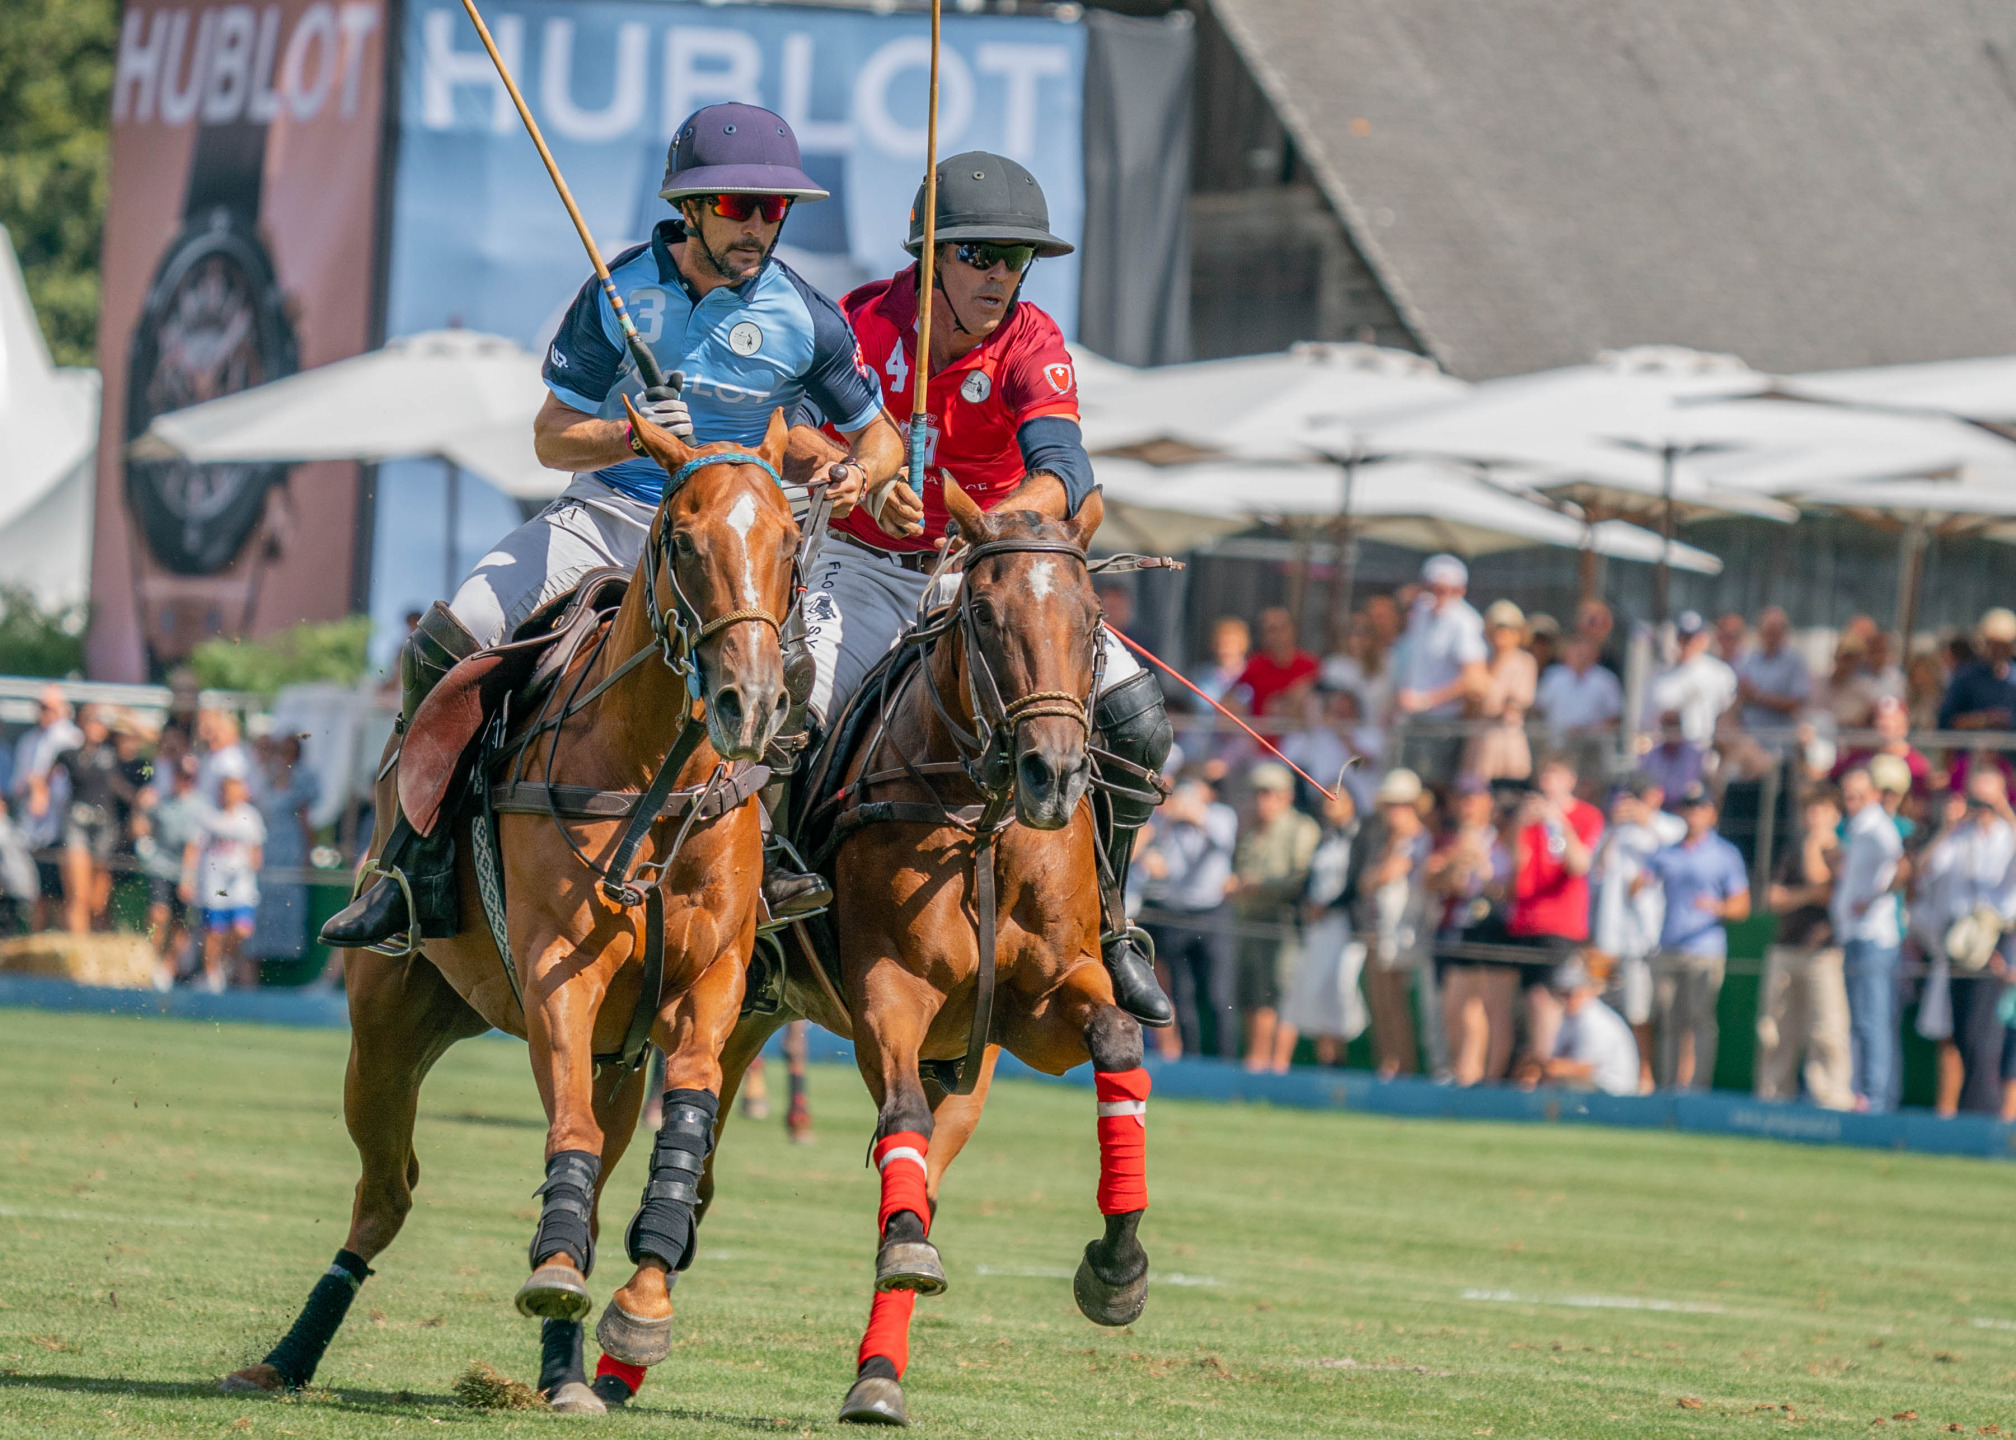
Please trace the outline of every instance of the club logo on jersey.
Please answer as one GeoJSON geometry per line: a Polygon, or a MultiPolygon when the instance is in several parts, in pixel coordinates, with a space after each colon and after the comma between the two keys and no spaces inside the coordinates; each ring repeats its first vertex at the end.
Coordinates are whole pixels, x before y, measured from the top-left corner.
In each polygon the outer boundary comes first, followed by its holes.
{"type": "Polygon", "coordinates": [[[561,351],[557,345],[549,345],[549,362],[556,368],[565,369],[568,365],[568,359],[561,351]]]}
{"type": "Polygon", "coordinates": [[[1075,378],[1073,367],[1069,362],[1049,364],[1045,369],[1046,378],[1054,390],[1060,395],[1069,393],[1073,387],[1075,378]]]}
{"type": "Polygon", "coordinates": [[[756,323],[745,320],[735,325],[729,332],[728,343],[733,352],[741,356],[751,356],[759,351],[763,343],[763,333],[756,323]]]}
{"type": "Polygon", "coordinates": [[[858,374],[863,378],[873,383],[874,379],[874,374],[866,359],[861,345],[857,339],[853,351],[853,364],[858,374]]]}
{"type": "Polygon", "coordinates": [[[968,375],[960,390],[960,394],[966,401],[976,404],[984,402],[991,395],[992,383],[990,378],[984,371],[976,370],[968,375]]]}

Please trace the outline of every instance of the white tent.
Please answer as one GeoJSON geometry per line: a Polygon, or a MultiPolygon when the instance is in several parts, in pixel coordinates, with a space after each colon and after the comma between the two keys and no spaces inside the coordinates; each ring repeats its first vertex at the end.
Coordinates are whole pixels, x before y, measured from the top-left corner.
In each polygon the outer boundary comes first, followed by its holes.
{"type": "MultiPolygon", "coordinates": [[[[1472,557],[1541,543],[1578,550],[1591,543],[1598,553],[1622,560],[1657,562],[1663,549],[1660,537],[1636,526],[1610,520],[1590,528],[1579,518],[1509,493],[1451,466],[1430,462],[1406,462],[1364,470],[1357,478],[1351,510],[1356,535],[1418,550],[1444,550],[1472,557]]],[[[1111,457],[1093,461],[1108,514],[1103,531],[1157,548],[1183,549],[1205,544],[1262,520],[1333,518],[1339,513],[1340,479],[1335,467],[1316,464],[1245,464],[1215,461],[1168,467],[1111,457]]],[[[1719,574],[1721,561],[1707,551],[1674,542],[1672,564],[1703,574],[1719,574]]]]}
{"type": "Polygon", "coordinates": [[[158,417],[130,450],[135,459],[182,457],[199,462],[242,461],[378,460],[432,455],[481,475],[515,498],[546,498],[558,493],[571,477],[541,468],[532,450],[532,423],[548,392],[540,375],[540,359],[504,337],[446,329],[392,341],[382,348],[158,417]]]}
{"type": "Polygon", "coordinates": [[[28,589],[44,605],[54,607],[81,601],[88,594],[100,385],[96,370],[55,368],[29,300],[8,233],[0,227],[0,585],[28,589]]]}

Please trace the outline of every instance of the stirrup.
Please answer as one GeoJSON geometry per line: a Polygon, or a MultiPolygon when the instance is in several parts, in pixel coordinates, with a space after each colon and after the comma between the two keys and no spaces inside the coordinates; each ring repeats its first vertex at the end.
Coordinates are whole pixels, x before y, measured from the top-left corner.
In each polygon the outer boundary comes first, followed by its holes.
{"type": "Polygon", "coordinates": [[[764,914],[758,925],[758,934],[770,934],[823,913],[830,908],[832,901],[831,888],[820,875],[809,867],[789,840],[774,831],[767,837],[764,849],[764,870],[766,879],[771,866],[771,857],[774,852],[790,862],[788,869],[797,875],[817,881],[828,897],[815,907],[786,916],[779,917],[772,912],[767,892],[762,894],[764,914]]]}
{"type": "Polygon", "coordinates": [[[406,902],[408,917],[408,929],[375,944],[361,947],[371,952],[396,958],[409,958],[420,953],[422,946],[417,908],[410,884],[402,868],[385,865],[374,858],[361,868],[353,885],[352,904],[363,894],[366,880],[374,876],[390,880],[397,884],[406,902]]]}

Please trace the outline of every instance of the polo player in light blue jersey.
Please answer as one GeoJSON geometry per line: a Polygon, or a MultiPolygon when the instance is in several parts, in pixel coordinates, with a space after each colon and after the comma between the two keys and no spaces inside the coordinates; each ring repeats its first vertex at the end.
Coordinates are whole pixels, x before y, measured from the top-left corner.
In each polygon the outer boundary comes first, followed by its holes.
{"type": "MultiPolygon", "coordinates": [[[[635,439],[623,405],[627,394],[647,418],[690,443],[761,444],[774,410],[796,414],[804,401],[836,420],[850,447],[826,476],[836,519],[865,494],[882,494],[903,463],[902,442],[841,310],[772,254],[792,205],[829,197],[803,170],[796,137],[782,118],[759,107],[732,103],[704,107],[679,127],[659,194],[676,205],[680,216],[660,222],[649,241],[618,254],[609,271],[638,330],[664,372],[683,371],[686,384],[676,396],[642,401],[643,386],[599,278],[585,282],[546,351],[543,376],[550,392],[535,422],[535,448],[543,466],[575,473],[563,495],[485,554],[448,604],[434,604],[401,652],[402,729],[434,686],[461,658],[511,637],[518,626],[600,567],[635,568],[661,498],[666,474],[635,439]]],[[[401,820],[379,861],[405,874],[414,914],[400,885],[383,879],[323,926],[322,942],[343,948],[379,944],[417,924],[426,938],[451,937],[458,927],[453,843],[445,826],[422,838],[401,820]]],[[[812,908],[826,900],[824,881],[779,868],[765,878],[773,914],[812,908]]]]}

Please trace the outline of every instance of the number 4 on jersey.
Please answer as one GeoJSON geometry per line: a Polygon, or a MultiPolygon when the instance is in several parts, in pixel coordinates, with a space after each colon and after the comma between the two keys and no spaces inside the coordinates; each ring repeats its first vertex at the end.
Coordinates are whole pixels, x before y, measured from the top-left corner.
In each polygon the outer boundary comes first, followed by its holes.
{"type": "Polygon", "coordinates": [[[891,380],[892,392],[897,393],[904,391],[911,368],[907,360],[904,346],[900,343],[893,347],[883,368],[891,380]]]}

